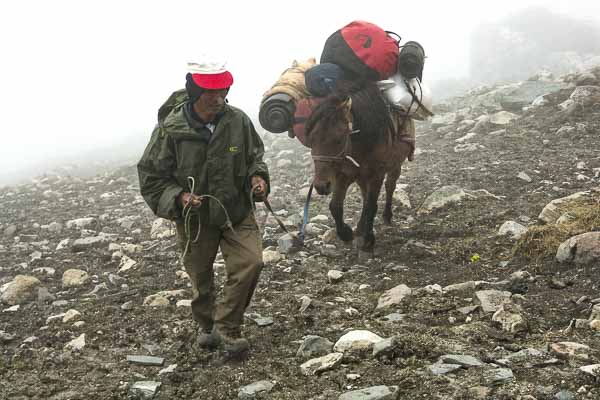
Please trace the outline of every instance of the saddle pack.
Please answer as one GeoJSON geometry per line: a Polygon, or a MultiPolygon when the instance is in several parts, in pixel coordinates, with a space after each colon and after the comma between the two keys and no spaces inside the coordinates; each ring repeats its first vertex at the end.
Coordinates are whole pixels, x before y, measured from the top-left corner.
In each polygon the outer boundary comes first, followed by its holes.
{"type": "Polygon", "coordinates": [[[386,79],[396,73],[399,51],[400,37],[396,34],[385,30],[374,24],[364,21],[353,21],[335,32],[326,40],[319,63],[331,63],[336,64],[350,74],[365,80],[376,81],[386,79]],[[397,36],[396,40],[391,35],[397,36]]]}

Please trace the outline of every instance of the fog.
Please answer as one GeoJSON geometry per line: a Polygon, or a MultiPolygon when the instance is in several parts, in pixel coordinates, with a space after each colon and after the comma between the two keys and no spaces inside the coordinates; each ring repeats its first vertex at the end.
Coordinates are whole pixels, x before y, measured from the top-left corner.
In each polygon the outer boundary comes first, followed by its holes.
{"type": "Polygon", "coordinates": [[[0,4],[0,33],[2,49],[0,108],[2,112],[0,156],[0,185],[60,163],[131,160],[137,158],[156,121],[156,111],[171,92],[182,87],[185,81],[185,64],[203,53],[223,55],[236,81],[229,94],[230,103],[242,108],[255,120],[262,95],[293,60],[320,56],[324,41],[331,33],[354,19],[368,20],[402,36],[403,41],[416,40],[423,44],[427,54],[424,78],[433,87],[443,88],[442,82],[483,82],[487,79],[503,80],[523,77],[511,71],[533,72],[537,64],[521,68],[525,53],[535,58],[550,56],[539,42],[548,37],[565,36],[555,49],[598,53],[599,41],[591,27],[591,41],[585,45],[566,40],[574,35],[567,18],[589,21],[590,27],[598,23],[600,4],[596,1],[503,0],[498,2],[378,1],[304,1],[300,2],[194,1],[20,1],[0,4]],[[495,55],[506,53],[499,23],[522,34],[523,46],[515,53],[513,65],[492,62],[495,55]],[[540,9],[530,7],[544,7],[555,18],[563,18],[564,33],[551,32],[536,24],[540,9]],[[536,52],[527,51],[528,36],[535,36],[536,52]],[[517,20],[513,15],[524,9],[534,10],[517,20]],[[503,73],[497,73],[499,64],[503,73]]]}

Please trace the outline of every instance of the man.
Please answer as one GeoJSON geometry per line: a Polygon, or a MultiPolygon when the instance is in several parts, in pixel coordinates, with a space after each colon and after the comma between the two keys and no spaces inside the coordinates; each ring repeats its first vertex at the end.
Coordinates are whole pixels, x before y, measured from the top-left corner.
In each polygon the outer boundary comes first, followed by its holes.
{"type": "Polygon", "coordinates": [[[263,160],[264,146],[251,121],[244,112],[227,104],[226,97],[234,79],[223,63],[205,62],[198,64],[189,64],[185,90],[176,91],[158,111],[158,121],[148,145],[138,165],[141,194],[154,213],[160,217],[176,221],[178,238],[183,254],[183,263],[190,278],[193,292],[192,309],[193,318],[199,325],[196,341],[197,346],[208,348],[224,347],[226,351],[240,353],[248,350],[248,342],[241,334],[244,312],[251,300],[262,268],[262,244],[253,211],[253,201],[262,201],[269,193],[269,176],[267,167],[263,160]],[[216,305],[213,266],[219,247],[225,260],[227,276],[220,303],[216,305]]]}

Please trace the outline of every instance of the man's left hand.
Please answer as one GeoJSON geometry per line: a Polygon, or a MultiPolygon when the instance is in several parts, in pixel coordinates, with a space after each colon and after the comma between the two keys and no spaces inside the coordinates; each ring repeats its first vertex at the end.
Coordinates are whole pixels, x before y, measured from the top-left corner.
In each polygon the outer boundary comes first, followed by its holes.
{"type": "Polygon", "coordinates": [[[255,199],[258,200],[262,200],[266,197],[267,191],[267,185],[265,181],[261,176],[255,175],[256,176],[252,176],[251,181],[252,193],[255,199]]]}

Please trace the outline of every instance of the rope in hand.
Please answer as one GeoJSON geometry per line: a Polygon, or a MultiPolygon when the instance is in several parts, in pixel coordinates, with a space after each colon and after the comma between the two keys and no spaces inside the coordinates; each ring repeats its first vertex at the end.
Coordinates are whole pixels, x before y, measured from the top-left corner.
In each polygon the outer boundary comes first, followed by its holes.
{"type": "MultiPolygon", "coordinates": [[[[261,200],[267,209],[269,211],[283,231],[291,236],[293,241],[295,245],[299,246],[303,246],[304,240],[302,233],[302,239],[290,233],[283,222],[275,213],[267,198],[265,197],[261,199],[261,200]]],[[[255,184],[251,189],[251,196],[259,186],[259,184],[255,184]]],[[[256,206],[252,200],[253,211],[256,212],[256,206]]],[[[268,216],[268,213],[265,219],[265,223],[268,216]]]]}
{"type": "MultiPolygon", "coordinates": [[[[182,215],[184,218],[184,230],[186,238],[186,244],[181,257],[182,262],[189,249],[190,245],[198,242],[202,226],[199,213],[192,204],[192,200],[187,202],[182,211],[182,215]],[[193,216],[197,216],[198,223],[196,236],[192,240],[192,228],[191,221],[193,216]]],[[[200,200],[208,198],[214,200],[222,209],[225,215],[226,219],[225,227],[231,230],[234,235],[238,235],[233,228],[233,225],[226,209],[219,199],[211,195],[204,194],[199,196],[200,200]]],[[[195,189],[195,180],[193,176],[188,176],[189,193],[193,196],[195,189]]]]}

